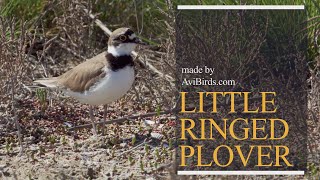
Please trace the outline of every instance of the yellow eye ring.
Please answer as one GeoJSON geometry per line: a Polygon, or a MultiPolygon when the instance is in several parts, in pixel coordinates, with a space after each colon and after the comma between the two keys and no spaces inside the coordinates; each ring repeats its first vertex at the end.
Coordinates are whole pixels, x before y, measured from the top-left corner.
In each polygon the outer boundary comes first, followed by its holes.
{"type": "Polygon", "coordinates": [[[126,41],[127,40],[127,36],[123,35],[120,35],[119,38],[121,41],[126,41]]]}

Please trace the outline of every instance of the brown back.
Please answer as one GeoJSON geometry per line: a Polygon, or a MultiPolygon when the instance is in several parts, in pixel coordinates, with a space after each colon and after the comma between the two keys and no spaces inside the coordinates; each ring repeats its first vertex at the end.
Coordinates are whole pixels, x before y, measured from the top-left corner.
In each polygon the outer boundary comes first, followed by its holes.
{"type": "Polygon", "coordinates": [[[106,75],[104,68],[107,63],[106,58],[106,53],[104,52],[82,63],[70,70],[58,77],[58,79],[57,83],[59,87],[69,89],[75,92],[80,92],[80,93],[90,89],[91,86],[93,85],[106,75]]]}

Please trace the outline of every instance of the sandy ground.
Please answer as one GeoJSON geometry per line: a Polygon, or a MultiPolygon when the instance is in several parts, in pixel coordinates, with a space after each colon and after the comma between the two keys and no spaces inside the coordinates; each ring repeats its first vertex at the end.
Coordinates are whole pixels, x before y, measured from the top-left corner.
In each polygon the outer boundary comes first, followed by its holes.
{"type": "MultiPolygon", "coordinates": [[[[0,142],[1,146],[0,151],[0,179],[143,179],[147,178],[152,179],[166,179],[170,177],[170,163],[174,155],[174,152],[171,139],[172,139],[174,132],[173,116],[169,114],[165,115],[134,119],[120,124],[110,124],[105,127],[105,135],[102,135],[101,128],[98,137],[93,136],[90,129],[82,129],[75,131],[68,131],[69,126],[73,127],[77,125],[90,123],[90,121],[86,116],[88,112],[88,107],[69,100],[62,105],[61,102],[54,102],[53,108],[48,108],[44,114],[39,113],[39,102],[29,97],[20,102],[19,107],[24,110],[19,112],[20,121],[23,133],[25,150],[23,154],[19,156],[19,149],[15,127],[12,121],[1,120],[0,126],[1,134],[0,142]]],[[[108,118],[113,119],[126,116],[148,113],[148,108],[143,108],[132,103],[123,103],[119,101],[108,107],[108,118]]],[[[103,116],[101,108],[96,111],[96,117],[101,120],[103,116]]]]}

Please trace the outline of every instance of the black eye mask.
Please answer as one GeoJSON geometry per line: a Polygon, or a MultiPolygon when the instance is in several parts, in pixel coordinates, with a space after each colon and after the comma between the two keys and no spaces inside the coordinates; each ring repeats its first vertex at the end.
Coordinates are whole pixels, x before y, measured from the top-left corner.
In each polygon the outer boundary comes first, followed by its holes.
{"type": "Polygon", "coordinates": [[[129,42],[134,43],[136,42],[136,38],[132,39],[128,38],[133,34],[135,33],[133,31],[129,29],[129,31],[128,29],[125,33],[121,35],[117,38],[115,39],[121,41],[123,43],[131,43],[129,42]]]}
{"type": "Polygon", "coordinates": [[[115,46],[117,46],[122,43],[133,43],[142,45],[146,45],[147,44],[143,42],[137,37],[136,37],[132,39],[130,39],[130,36],[135,33],[132,30],[128,29],[125,33],[120,35],[116,38],[113,40],[115,40],[112,44],[115,46]]]}

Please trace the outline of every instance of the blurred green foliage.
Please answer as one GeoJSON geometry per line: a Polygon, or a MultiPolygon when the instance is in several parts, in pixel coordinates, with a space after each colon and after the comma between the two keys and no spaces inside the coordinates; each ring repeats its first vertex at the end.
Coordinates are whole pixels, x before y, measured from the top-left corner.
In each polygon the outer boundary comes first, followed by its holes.
{"type": "MultiPolygon", "coordinates": [[[[305,5],[308,19],[314,18],[309,22],[308,31],[309,47],[308,52],[311,60],[320,54],[314,45],[315,40],[314,35],[316,30],[320,25],[320,5],[319,0],[238,0],[157,0],[97,0],[95,1],[79,1],[89,5],[88,9],[92,9],[93,13],[98,15],[97,17],[111,29],[123,26],[127,26],[131,27],[140,34],[142,31],[144,36],[142,38],[152,44],[157,44],[154,42],[159,42],[168,38],[167,24],[174,26],[172,19],[174,11],[170,11],[170,6],[174,10],[178,4],[186,4],[193,5],[197,4],[210,5],[233,5],[244,4],[249,5],[253,4],[258,5],[305,5]]],[[[57,4],[62,3],[68,4],[68,0],[63,1],[59,0],[5,0],[0,3],[0,15],[6,17],[14,17],[19,20],[25,20],[29,21],[37,18],[49,3],[57,4]]],[[[50,13],[42,19],[48,27],[43,27],[50,31],[55,28],[51,21],[54,17],[54,14],[50,13]]],[[[286,19],[280,19],[278,20],[284,22],[282,29],[286,29],[286,19]]],[[[287,28],[288,31],[291,30],[287,28]]]]}
{"type": "Polygon", "coordinates": [[[22,19],[29,20],[39,15],[41,12],[44,6],[47,2],[46,0],[4,0],[0,5],[0,15],[6,17],[14,17],[18,19],[22,19]]]}

